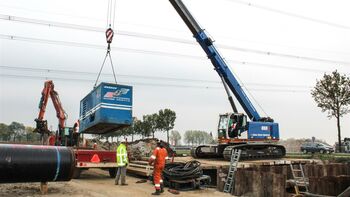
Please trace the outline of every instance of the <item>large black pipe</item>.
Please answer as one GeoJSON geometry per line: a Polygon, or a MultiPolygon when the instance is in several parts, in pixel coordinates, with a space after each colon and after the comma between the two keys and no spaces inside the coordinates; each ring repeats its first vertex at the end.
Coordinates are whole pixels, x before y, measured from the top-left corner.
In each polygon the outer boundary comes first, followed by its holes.
{"type": "Polygon", "coordinates": [[[31,182],[40,182],[63,181],[67,181],[71,180],[75,166],[75,155],[72,148],[65,147],[49,146],[29,145],[7,144],[0,144],[0,183],[8,183],[31,182]]]}

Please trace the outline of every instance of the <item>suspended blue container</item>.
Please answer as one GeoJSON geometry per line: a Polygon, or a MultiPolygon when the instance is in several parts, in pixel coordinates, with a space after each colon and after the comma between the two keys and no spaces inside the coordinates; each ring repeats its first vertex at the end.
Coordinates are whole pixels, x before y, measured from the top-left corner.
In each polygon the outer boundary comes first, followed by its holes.
{"type": "Polygon", "coordinates": [[[84,98],[80,102],[80,133],[98,134],[102,134],[111,132],[116,131],[132,124],[132,86],[122,85],[102,82],[84,98]]]}

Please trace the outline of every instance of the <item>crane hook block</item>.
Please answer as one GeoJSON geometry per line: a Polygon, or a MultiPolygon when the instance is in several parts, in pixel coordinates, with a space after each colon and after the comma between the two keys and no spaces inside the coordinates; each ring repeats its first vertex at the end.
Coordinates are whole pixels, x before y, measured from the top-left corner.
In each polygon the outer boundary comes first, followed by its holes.
{"type": "Polygon", "coordinates": [[[105,33],[106,35],[106,39],[108,44],[112,43],[113,38],[114,34],[114,32],[112,28],[108,28],[105,33]]]}

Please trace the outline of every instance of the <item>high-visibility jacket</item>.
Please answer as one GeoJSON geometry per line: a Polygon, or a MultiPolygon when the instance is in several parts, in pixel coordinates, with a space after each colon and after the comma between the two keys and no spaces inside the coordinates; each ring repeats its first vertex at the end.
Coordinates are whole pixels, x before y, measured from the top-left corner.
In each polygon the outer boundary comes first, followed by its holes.
{"type": "Polygon", "coordinates": [[[126,166],[124,165],[128,164],[128,159],[126,147],[124,144],[120,144],[117,148],[116,154],[117,166],[126,166]]]}
{"type": "Polygon", "coordinates": [[[155,168],[162,167],[164,168],[165,164],[165,160],[169,158],[168,157],[167,150],[164,148],[156,147],[153,152],[152,156],[150,158],[151,161],[154,160],[154,166],[155,168]]]}

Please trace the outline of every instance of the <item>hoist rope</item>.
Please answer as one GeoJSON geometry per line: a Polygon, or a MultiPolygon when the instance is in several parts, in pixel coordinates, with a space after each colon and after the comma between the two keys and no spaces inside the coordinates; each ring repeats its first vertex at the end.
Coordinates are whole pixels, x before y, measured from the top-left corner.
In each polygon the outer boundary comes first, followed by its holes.
{"type": "Polygon", "coordinates": [[[112,69],[114,80],[117,85],[117,81],[114,67],[111,55],[110,53],[111,49],[110,45],[112,42],[113,37],[114,33],[113,31],[115,18],[116,3],[115,0],[108,0],[107,15],[107,23],[106,38],[108,46],[107,47],[107,51],[104,59],[97,77],[96,81],[94,85],[94,89],[96,87],[101,74],[107,58],[108,55],[112,69]],[[108,35],[111,34],[111,36],[108,35]],[[113,3],[114,1],[114,5],[113,3]]]}

